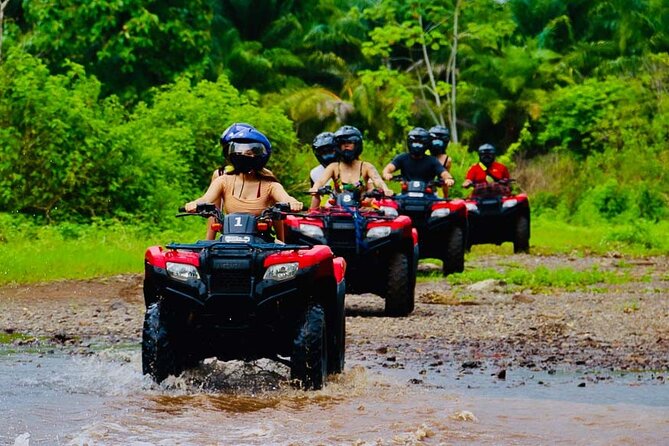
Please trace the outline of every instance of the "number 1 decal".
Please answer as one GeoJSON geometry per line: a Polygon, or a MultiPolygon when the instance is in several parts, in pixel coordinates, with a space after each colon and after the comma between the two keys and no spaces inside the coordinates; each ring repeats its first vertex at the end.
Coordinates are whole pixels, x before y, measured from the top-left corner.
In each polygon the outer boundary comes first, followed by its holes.
{"type": "Polygon", "coordinates": [[[236,227],[240,227],[242,226],[241,221],[241,217],[235,217],[235,222],[234,226],[236,227]]]}

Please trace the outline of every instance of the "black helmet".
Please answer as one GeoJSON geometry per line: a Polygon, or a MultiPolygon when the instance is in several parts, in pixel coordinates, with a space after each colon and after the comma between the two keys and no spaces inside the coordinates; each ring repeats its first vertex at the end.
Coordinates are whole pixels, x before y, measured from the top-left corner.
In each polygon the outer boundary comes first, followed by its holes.
{"type": "Polygon", "coordinates": [[[478,149],[479,161],[485,165],[490,166],[495,160],[496,151],[495,147],[490,144],[482,144],[478,149]]]}
{"type": "Polygon", "coordinates": [[[235,171],[245,173],[252,171],[259,171],[265,166],[269,159],[271,154],[271,144],[265,135],[256,129],[246,127],[230,135],[226,153],[226,157],[233,166],[235,171]]]}
{"type": "Polygon", "coordinates": [[[335,140],[334,134],[331,132],[323,132],[316,136],[313,141],[312,146],[315,156],[323,167],[327,167],[332,162],[336,161],[337,156],[335,140]]]}
{"type": "Polygon", "coordinates": [[[336,145],[336,149],[337,153],[344,162],[349,163],[358,158],[362,152],[363,148],[363,137],[361,132],[355,127],[346,125],[339,128],[334,134],[336,145]],[[344,143],[353,143],[355,148],[351,151],[347,150],[342,150],[340,146],[344,143]]]}
{"type": "Polygon", "coordinates": [[[430,151],[431,155],[436,156],[445,153],[448,144],[450,140],[450,132],[446,127],[439,125],[429,128],[429,132],[431,137],[430,151]]]}
{"type": "Polygon", "coordinates": [[[408,133],[407,140],[407,149],[411,155],[420,156],[424,155],[429,146],[430,142],[430,135],[428,131],[423,128],[419,127],[415,127],[408,133]]]}

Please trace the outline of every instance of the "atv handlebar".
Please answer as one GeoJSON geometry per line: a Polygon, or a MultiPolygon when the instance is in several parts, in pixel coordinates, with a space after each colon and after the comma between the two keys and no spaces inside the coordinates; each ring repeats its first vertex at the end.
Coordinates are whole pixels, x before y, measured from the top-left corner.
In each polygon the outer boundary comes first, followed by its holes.
{"type": "MultiPolygon", "coordinates": [[[[175,217],[199,216],[205,218],[213,217],[222,223],[224,219],[223,212],[211,203],[198,203],[195,210],[192,212],[187,212],[184,206],[178,208],[178,213],[175,217]]],[[[290,203],[284,202],[279,202],[269,207],[265,208],[257,218],[267,220],[284,220],[286,215],[306,215],[296,212],[291,212],[290,203]]]]}
{"type": "Polygon", "coordinates": [[[331,186],[327,185],[320,188],[316,191],[308,191],[305,193],[312,195],[312,196],[317,195],[321,195],[319,196],[326,195],[332,195],[334,191],[333,190],[331,186]]]}
{"type": "Polygon", "coordinates": [[[301,215],[295,212],[291,212],[290,203],[284,202],[279,202],[263,210],[259,217],[259,218],[263,219],[276,220],[280,220],[285,219],[286,215],[301,215]]]}
{"type": "MultiPolygon", "coordinates": [[[[436,179],[425,182],[426,186],[430,187],[441,186],[444,184],[444,180],[440,178],[436,179]]],[[[395,182],[408,183],[416,180],[407,180],[403,177],[399,175],[398,176],[394,176],[389,180],[395,182]]],[[[421,181],[423,180],[419,180],[417,181],[421,181]]]]}
{"type": "Polygon", "coordinates": [[[274,204],[273,208],[280,212],[290,212],[291,210],[290,204],[286,202],[280,202],[274,204]]]}
{"type": "Polygon", "coordinates": [[[386,196],[383,190],[375,188],[369,191],[367,191],[362,194],[362,198],[370,198],[374,199],[391,198],[388,196],[386,196]]]}
{"type": "Polygon", "coordinates": [[[179,213],[175,217],[195,216],[207,217],[214,217],[221,218],[221,212],[214,204],[210,203],[197,203],[195,211],[191,212],[186,211],[185,206],[177,208],[179,213]]]}
{"type": "MultiPolygon", "coordinates": [[[[382,198],[387,197],[381,189],[376,188],[369,191],[363,192],[361,195],[361,199],[368,198],[382,198]]],[[[320,188],[315,192],[310,191],[309,194],[314,195],[335,195],[336,193],[331,186],[325,186],[320,188]]]]}

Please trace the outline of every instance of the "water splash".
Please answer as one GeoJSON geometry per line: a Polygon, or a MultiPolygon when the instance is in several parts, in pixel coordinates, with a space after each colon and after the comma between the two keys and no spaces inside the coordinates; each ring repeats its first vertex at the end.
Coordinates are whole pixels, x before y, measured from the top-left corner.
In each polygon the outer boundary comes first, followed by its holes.
{"type": "Polygon", "coordinates": [[[18,436],[17,436],[15,440],[14,441],[14,446],[29,446],[30,441],[30,433],[24,433],[18,436]]]}

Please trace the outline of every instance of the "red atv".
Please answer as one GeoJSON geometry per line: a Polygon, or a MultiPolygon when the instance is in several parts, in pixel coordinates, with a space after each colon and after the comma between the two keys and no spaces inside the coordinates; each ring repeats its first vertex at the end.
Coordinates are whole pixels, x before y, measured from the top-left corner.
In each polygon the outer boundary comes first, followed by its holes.
{"type": "Polygon", "coordinates": [[[382,201],[382,205],[396,208],[399,214],[409,216],[419,235],[419,250],[420,258],[435,258],[443,260],[443,274],[447,275],[451,273],[464,271],[464,264],[465,250],[468,231],[468,212],[464,201],[460,199],[441,199],[436,194],[437,188],[441,187],[442,181],[427,182],[415,180],[409,181],[403,180],[401,176],[393,179],[401,182],[401,193],[382,201]]]}
{"type": "Polygon", "coordinates": [[[471,196],[465,200],[469,213],[469,227],[468,248],[475,244],[493,243],[499,245],[507,241],[513,242],[514,253],[529,253],[530,225],[530,209],[528,197],[525,193],[514,194],[511,189],[510,184],[513,180],[501,180],[491,183],[482,183],[475,185],[471,196]]]}
{"type": "Polygon", "coordinates": [[[337,256],[343,256],[346,261],[346,278],[347,292],[358,294],[370,292],[378,295],[385,299],[385,313],[391,316],[406,316],[414,310],[416,272],[418,257],[417,232],[412,227],[411,220],[405,216],[398,216],[395,209],[387,207],[376,208],[361,206],[361,202],[381,197],[382,193],[375,191],[358,198],[355,192],[344,191],[336,193],[327,185],[318,191],[319,195],[330,195],[331,207],[313,211],[303,216],[288,216],[285,221],[286,239],[293,243],[327,244],[337,256]]]}
{"type": "Polygon", "coordinates": [[[211,204],[198,205],[195,213],[178,214],[177,216],[198,215],[204,217],[215,217],[223,230],[219,240],[151,247],[146,250],[144,289],[146,310],[142,342],[143,373],[151,375],[156,382],[196,366],[201,359],[214,356],[221,360],[249,360],[269,358],[288,365],[291,371],[291,378],[305,388],[320,389],[328,373],[341,373],[344,366],[345,334],[344,301],[346,264],[343,259],[334,257],[330,247],[317,244],[292,245],[275,243],[271,233],[272,221],[285,218],[289,206],[283,205],[269,208],[259,217],[247,214],[229,214],[222,219],[219,211],[211,204]]]}

